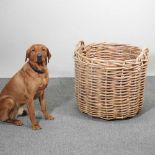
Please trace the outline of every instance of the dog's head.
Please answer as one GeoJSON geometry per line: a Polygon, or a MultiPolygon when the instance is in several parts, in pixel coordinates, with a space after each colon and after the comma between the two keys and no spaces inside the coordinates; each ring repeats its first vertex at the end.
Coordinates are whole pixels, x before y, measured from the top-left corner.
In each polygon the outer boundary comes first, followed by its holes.
{"type": "Polygon", "coordinates": [[[47,65],[47,62],[49,62],[49,60],[51,57],[51,55],[48,49],[45,45],[39,44],[35,44],[31,46],[26,52],[26,56],[25,60],[26,62],[28,58],[30,62],[37,63],[39,65],[47,65]]]}

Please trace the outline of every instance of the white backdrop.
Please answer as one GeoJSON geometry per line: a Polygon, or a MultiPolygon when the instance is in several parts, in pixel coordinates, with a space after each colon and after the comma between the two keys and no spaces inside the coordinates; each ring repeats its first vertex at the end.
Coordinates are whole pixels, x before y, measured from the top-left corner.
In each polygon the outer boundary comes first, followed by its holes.
{"type": "Polygon", "coordinates": [[[49,67],[50,77],[70,77],[74,76],[74,70],[73,53],[75,45],[79,40],[83,40],[87,43],[98,42],[108,42],[127,43],[144,47],[148,47],[150,50],[150,62],[148,71],[148,75],[155,75],[155,4],[155,0],[0,0],[0,77],[9,77],[11,76],[20,69],[24,62],[26,49],[33,43],[43,43],[48,46],[53,56],[50,62],[49,67]]]}

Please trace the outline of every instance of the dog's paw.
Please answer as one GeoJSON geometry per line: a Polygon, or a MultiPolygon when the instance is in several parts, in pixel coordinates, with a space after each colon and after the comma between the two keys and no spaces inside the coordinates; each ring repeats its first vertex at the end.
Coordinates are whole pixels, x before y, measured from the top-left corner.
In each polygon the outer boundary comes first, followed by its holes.
{"type": "Polygon", "coordinates": [[[11,123],[18,126],[22,126],[23,124],[24,123],[20,120],[16,119],[11,120],[13,119],[10,119],[5,122],[10,123],[11,123]]]}
{"type": "Polygon", "coordinates": [[[40,125],[38,123],[36,124],[32,124],[32,128],[33,130],[37,130],[42,129],[40,125]]]}
{"type": "Polygon", "coordinates": [[[45,117],[46,120],[54,120],[55,119],[54,116],[50,115],[51,114],[46,114],[45,117]]]}
{"type": "Polygon", "coordinates": [[[20,126],[24,125],[22,124],[24,123],[20,120],[15,120],[14,124],[15,122],[15,125],[20,126]]]}

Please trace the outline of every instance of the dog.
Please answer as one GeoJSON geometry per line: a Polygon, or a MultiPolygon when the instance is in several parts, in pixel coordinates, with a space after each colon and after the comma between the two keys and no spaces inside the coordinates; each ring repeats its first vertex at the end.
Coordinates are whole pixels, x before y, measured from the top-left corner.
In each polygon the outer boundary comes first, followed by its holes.
{"type": "Polygon", "coordinates": [[[6,85],[2,90],[0,94],[0,121],[4,121],[5,122],[14,124],[18,126],[19,126],[23,125],[22,121],[17,119],[17,115],[18,113],[24,105],[27,105],[27,111],[32,124],[32,129],[37,130],[37,129],[41,129],[41,127],[37,121],[35,114],[34,100],[38,98],[40,103],[41,109],[43,115],[46,120],[53,120],[54,118],[53,116],[48,113],[45,98],[45,91],[44,91],[48,84],[49,77],[48,73],[47,64],[51,58],[51,54],[46,46],[41,44],[34,44],[26,51],[26,55],[25,62],[26,62],[20,70],[10,79],[6,85]]]}

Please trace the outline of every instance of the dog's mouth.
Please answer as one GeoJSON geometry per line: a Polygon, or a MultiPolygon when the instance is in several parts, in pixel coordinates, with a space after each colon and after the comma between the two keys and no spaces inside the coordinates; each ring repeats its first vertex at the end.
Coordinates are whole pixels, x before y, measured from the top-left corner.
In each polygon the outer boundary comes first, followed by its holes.
{"type": "Polygon", "coordinates": [[[43,62],[42,57],[37,57],[37,64],[41,65],[43,62]]]}
{"type": "Polygon", "coordinates": [[[37,64],[40,65],[42,65],[43,61],[38,61],[37,59],[37,64]]]}

